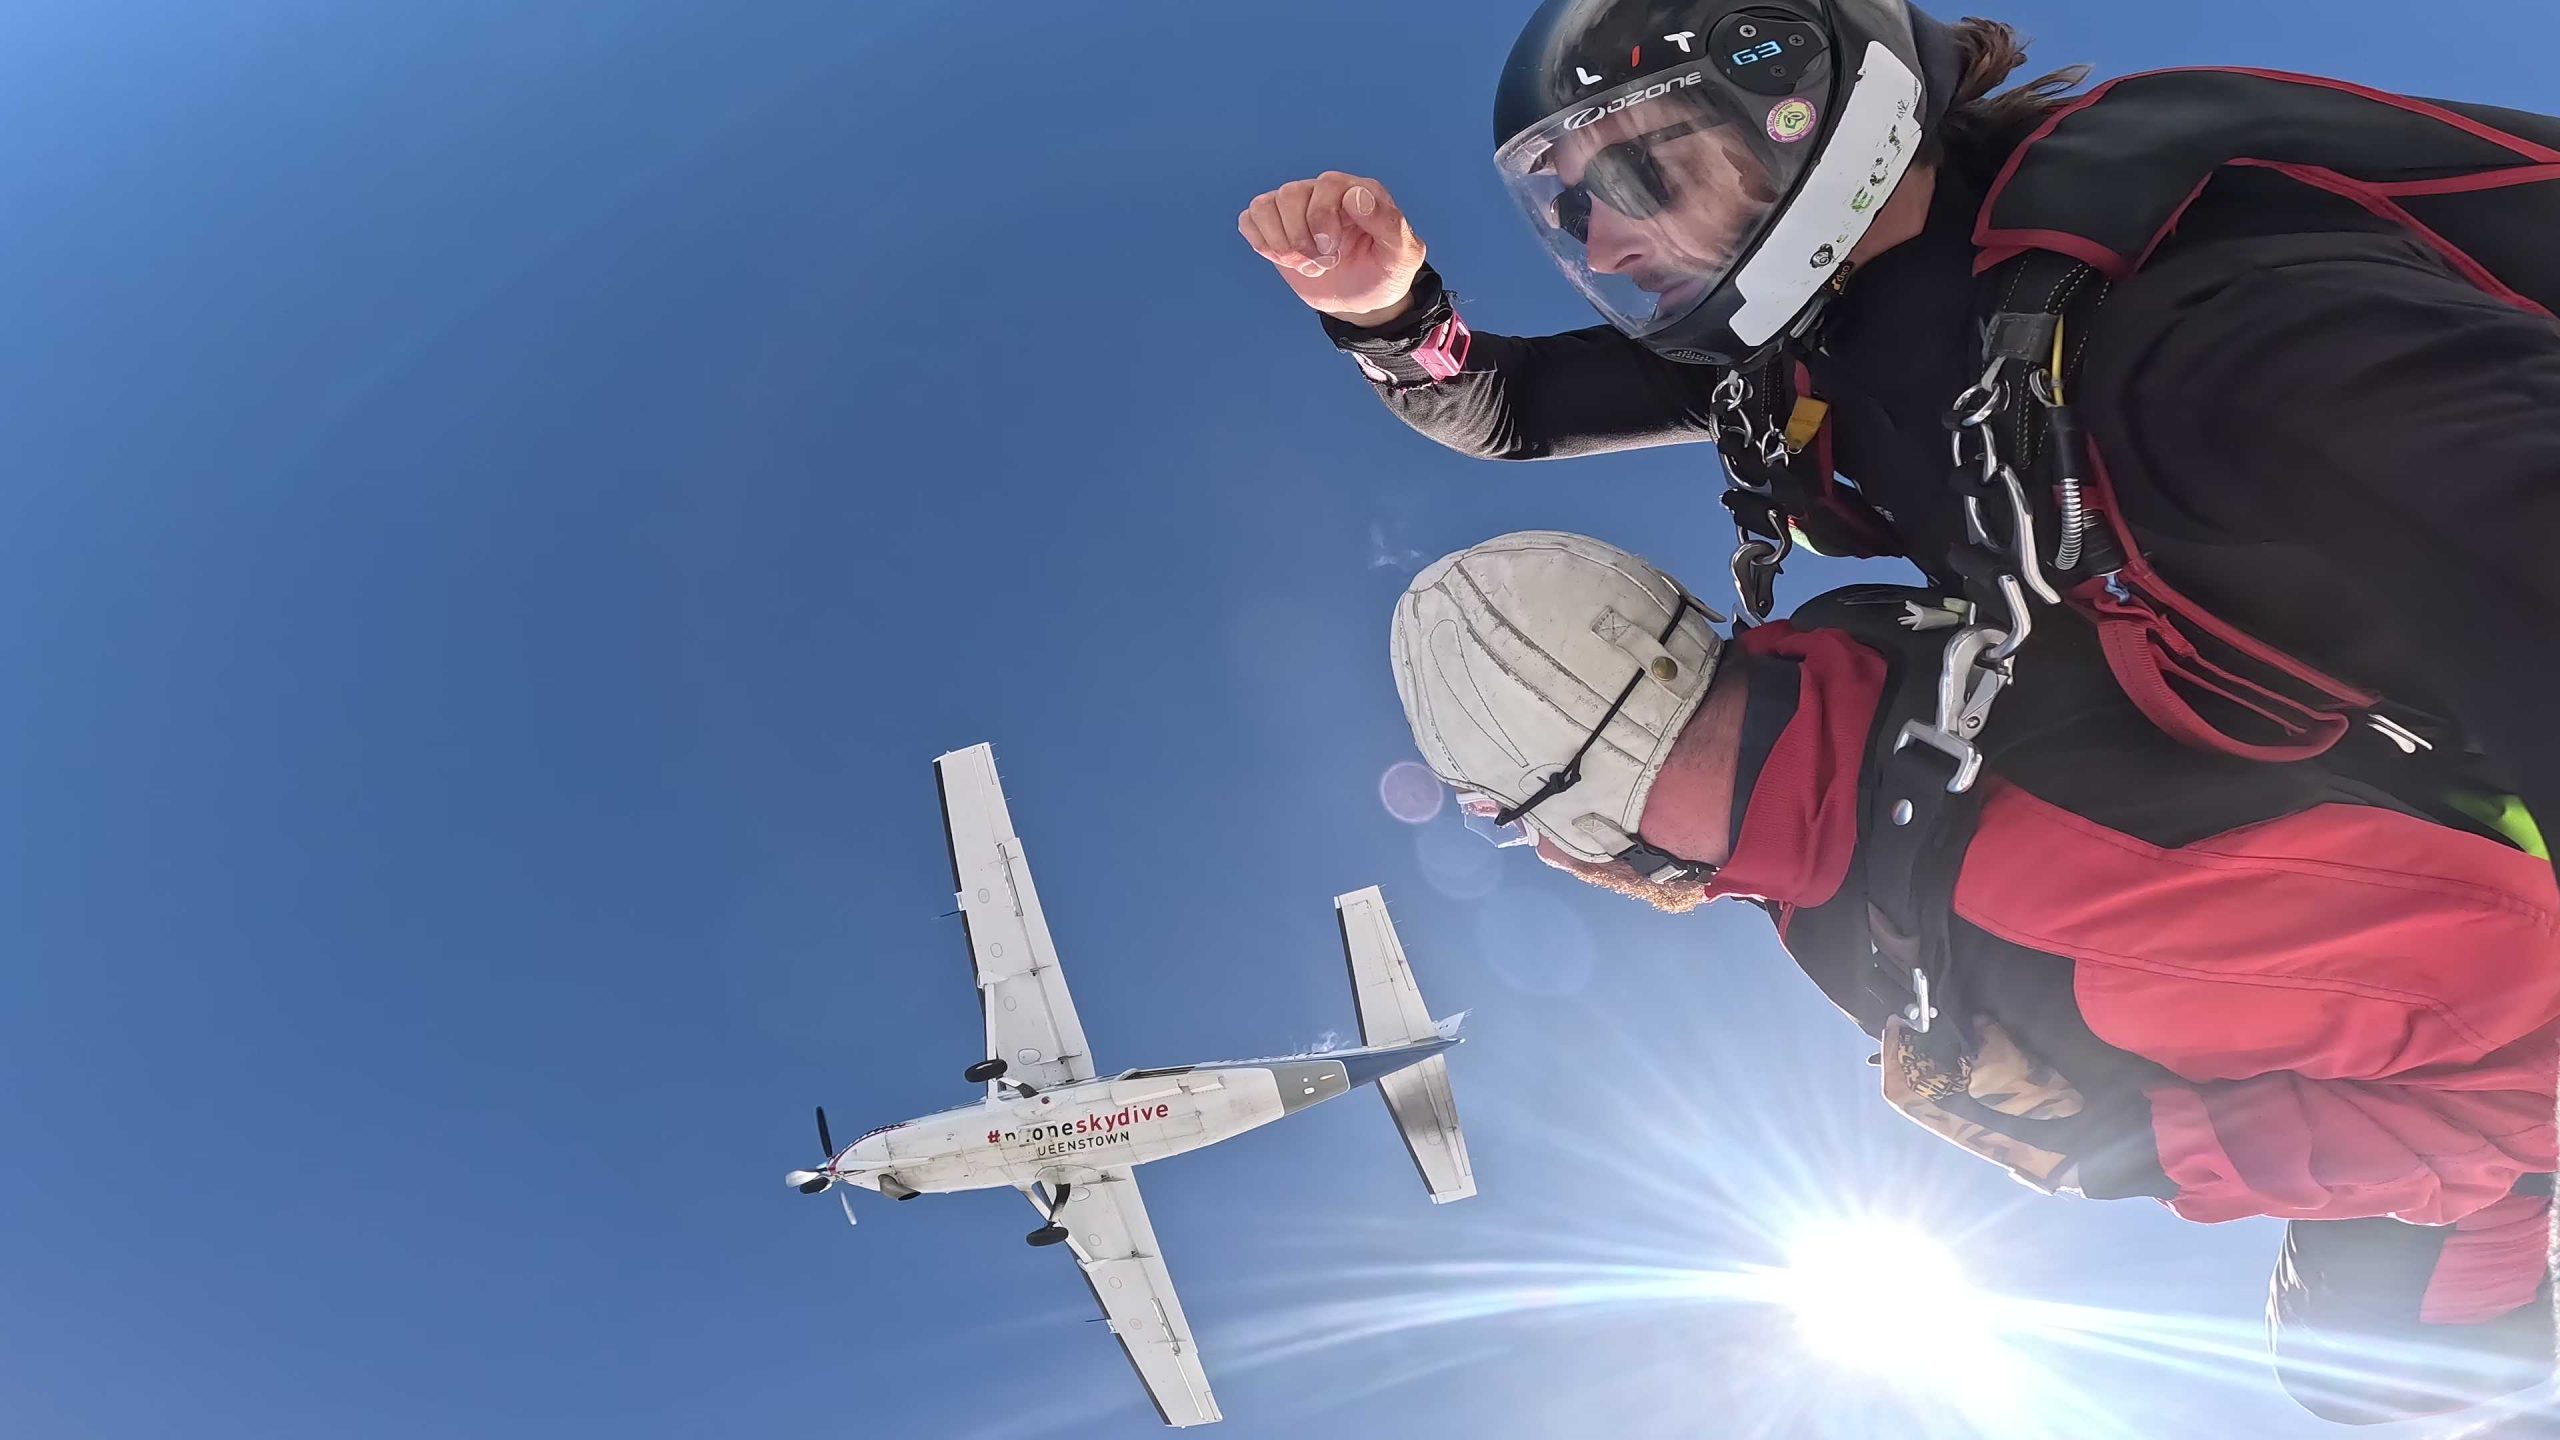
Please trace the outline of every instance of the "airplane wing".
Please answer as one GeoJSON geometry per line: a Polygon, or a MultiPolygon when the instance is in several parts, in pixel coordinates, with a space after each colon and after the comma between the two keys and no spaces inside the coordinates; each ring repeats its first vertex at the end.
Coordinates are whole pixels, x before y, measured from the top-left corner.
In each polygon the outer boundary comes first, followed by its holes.
{"type": "Polygon", "coordinates": [[[1095,1076],[1086,1041],[995,770],[991,747],[983,744],[937,758],[936,768],[957,900],[974,965],[986,1033],[986,1057],[1006,1060],[1009,1078],[1045,1089],[1095,1076]]]}
{"type": "MultiPolygon", "coordinates": [[[[1380,890],[1376,886],[1336,897],[1339,926],[1354,992],[1363,1042],[1365,1046],[1402,1046],[1452,1032],[1461,1015],[1446,1023],[1434,1020],[1426,1007],[1380,890]]],[[[1456,1113],[1445,1056],[1435,1055],[1417,1065],[1379,1078],[1377,1086],[1435,1205],[1466,1199],[1478,1193],[1465,1138],[1456,1113]]]]}
{"type": "Polygon", "coordinates": [[[1074,1184],[1057,1222],[1069,1229],[1069,1245],[1108,1322],[1167,1425],[1181,1427],[1218,1422],[1223,1418],[1212,1393],[1188,1323],[1163,1262],[1131,1167],[1106,1167],[1099,1182],[1074,1184]]]}

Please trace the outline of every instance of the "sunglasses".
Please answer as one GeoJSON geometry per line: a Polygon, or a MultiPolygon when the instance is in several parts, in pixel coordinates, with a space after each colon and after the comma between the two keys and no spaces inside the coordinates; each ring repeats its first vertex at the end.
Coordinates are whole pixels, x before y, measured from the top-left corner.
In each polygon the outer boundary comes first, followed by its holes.
{"type": "Polygon", "coordinates": [[[1669,182],[1651,154],[1654,144],[1696,132],[1702,127],[1694,120],[1666,126],[1598,149],[1588,158],[1580,181],[1562,188],[1553,201],[1554,226],[1587,246],[1590,214],[1594,200],[1631,219],[1648,219],[1669,205],[1674,197],[1669,182]]]}
{"type": "Polygon", "coordinates": [[[1534,844],[1536,837],[1523,819],[1514,818],[1506,822],[1498,818],[1505,808],[1499,800],[1472,790],[1460,790],[1458,799],[1465,828],[1500,849],[1534,844]]]}

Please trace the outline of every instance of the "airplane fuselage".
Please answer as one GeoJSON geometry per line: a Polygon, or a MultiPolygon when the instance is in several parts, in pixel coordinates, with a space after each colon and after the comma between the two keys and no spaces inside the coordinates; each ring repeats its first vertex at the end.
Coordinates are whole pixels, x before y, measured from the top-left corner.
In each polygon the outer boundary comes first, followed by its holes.
{"type": "Polygon", "coordinates": [[[805,1196],[834,1191],[848,1222],[857,1219],[847,1186],[897,1197],[1003,1187],[1022,1191],[1043,1220],[1024,1240],[1069,1254],[1162,1421],[1176,1427],[1215,1423],[1222,1417],[1133,1168],[1218,1143],[1373,1082],[1435,1205],[1478,1193],[1441,1053],[1457,1043],[1463,1014],[1436,1019],[1425,1003],[1377,887],[1335,896],[1336,921],[1363,1042],[1360,1049],[1099,1075],[988,746],[980,745],[942,755],[934,762],[955,903],[984,1031],[984,1047],[963,1074],[987,1088],[982,1102],[873,1130],[839,1150],[822,1107],[814,1114],[824,1160],[818,1170],[794,1168],[783,1179],[805,1196]]]}
{"type": "Polygon", "coordinates": [[[932,1193],[1090,1181],[1105,1166],[1132,1166],[1175,1156],[1245,1133],[1421,1061],[1449,1047],[1448,1039],[1414,1044],[1281,1059],[1139,1071],[1064,1085],[1029,1097],[997,1099],[871,1131],[836,1156],[833,1168],[845,1182],[889,1193],[932,1193]]]}

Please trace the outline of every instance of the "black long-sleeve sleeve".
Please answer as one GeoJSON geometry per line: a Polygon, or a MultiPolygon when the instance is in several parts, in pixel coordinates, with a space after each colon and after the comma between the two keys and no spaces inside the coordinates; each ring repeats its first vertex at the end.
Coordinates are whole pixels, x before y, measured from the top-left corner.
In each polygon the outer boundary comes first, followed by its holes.
{"type": "Polygon", "coordinates": [[[1382,402],[1407,425],[1444,445],[1477,458],[1508,460],[1561,458],[1704,440],[1711,393],[1721,371],[1664,360],[1607,325],[1547,336],[1515,337],[1475,332],[1463,338],[1463,368],[1444,378],[1428,379],[1395,362],[1429,342],[1453,311],[1435,275],[1426,269],[1417,285],[1415,306],[1403,319],[1371,332],[1328,320],[1324,329],[1340,349],[1374,362],[1363,368],[1382,402]]]}

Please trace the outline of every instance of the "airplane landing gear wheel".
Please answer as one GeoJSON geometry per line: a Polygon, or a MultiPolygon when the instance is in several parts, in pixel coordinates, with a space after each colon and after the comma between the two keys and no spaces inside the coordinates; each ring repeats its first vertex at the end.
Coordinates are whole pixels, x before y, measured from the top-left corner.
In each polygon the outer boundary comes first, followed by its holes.
{"type": "Polygon", "coordinates": [[[1068,1232],[1065,1227],[1053,1223],[1029,1233],[1026,1238],[1027,1243],[1034,1247],[1045,1247],[1055,1245],[1062,1242],[1068,1238],[1068,1232]]]}
{"type": "Polygon", "coordinates": [[[964,1072],[964,1079],[970,1083],[983,1083],[1003,1077],[1008,1069],[1007,1062],[1001,1059],[988,1059],[969,1066],[964,1072]]]}

